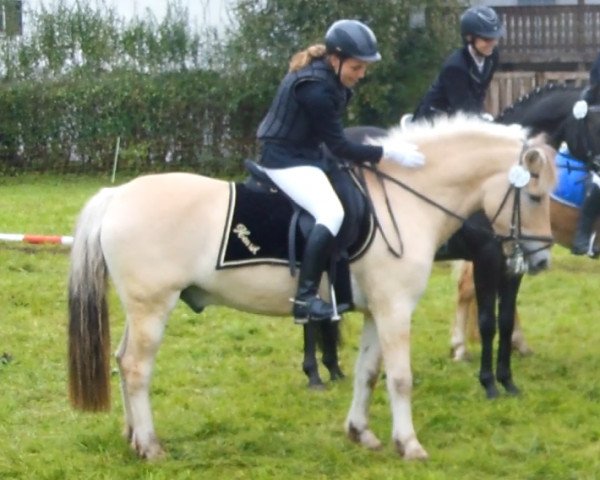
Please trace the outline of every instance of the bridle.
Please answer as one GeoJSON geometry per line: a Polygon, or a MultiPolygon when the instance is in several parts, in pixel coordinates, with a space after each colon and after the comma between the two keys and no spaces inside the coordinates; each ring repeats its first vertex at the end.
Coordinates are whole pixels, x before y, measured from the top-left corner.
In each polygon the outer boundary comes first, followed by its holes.
{"type": "MultiPolygon", "coordinates": [[[[524,185],[520,186],[511,183],[496,213],[490,222],[493,225],[506,204],[511,193],[514,192],[511,219],[511,223],[508,235],[501,235],[494,232],[494,237],[502,244],[511,242],[512,245],[510,253],[506,255],[506,262],[507,272],[513,275],[522,275],[526,273],[528,268],[525,258],[540,251],[551,247],[554,242],[553,236],[545,236],[527,235],[523,234],[521,226],[521,192],[528,182],[524,185]],[[533,250],[528,250],[524,248],[523,241],[539,241],[543,245],[533,250]]],[[[527,171],[522,165],[520,160],[519,164],[513,168],[518,167],[523,169],[531,178],[539,178],[538,174],[527,171]]],[[[538,203],[542,200],[541,196],[528,193],[527,194],[531,200],[538,203]]]]}
{"type": "MultiPolygon", "coordinates": [[[[524,168],[520,158],[519,163],[511,168],[519,168],[517,176],[528,177],[526,182],[511,182],[496,212],[492,218],[491,225],[495,222],[506,205],[513,192],[513,199],[510,230],[508,235],[501,235],[477,225],[470,225],[469,219],[454,212],[398,179],[379,170],[375,164],[365,163],[358,167],[359,180],[364,190],[368,208],[375,221],[375,228],[379,230],[391,254],[400,259],[403,255],[403,245],[398,225],[391,206],[385,185],[385,181],[391,182],[445,213],[471,228],[491,237],[503,244],[512,242],[512,250],[506,257],[507,272],[513,275],[522,275],[527,272],[528,266],[525,258],[540,251],[551,247],[554,241],[552,236],[523,235],[521,223],[521,191],[529,182],[529,177],[538,178],[538,174],[532,173],[524,168]],[[364,176],[364,170],[368,170],[374,174],[380,184],[385,199],[387,212],[392,221],[394,232],[397,238],[399,247],[395,249],[383,230],[372,202],[364,176]],[[526,241],[540,241],[544,245],[534,250],[528,251],[522,244],[526,241]]],[[[540,202],[542,197],[527,193],[531,201],[540,202]]]]}
{"type": "Polygon", "coordinates": [[[600,114],[600,105],[589,105],[587,108],[587,112],[584,117],[576,119],[585,155],[585,161],[591,170],[598,172],[600,171],[600,153],[594,153],[593,147],[594,143],[587,124],[587,120],[589,113],[593,113],[600,114]]]}

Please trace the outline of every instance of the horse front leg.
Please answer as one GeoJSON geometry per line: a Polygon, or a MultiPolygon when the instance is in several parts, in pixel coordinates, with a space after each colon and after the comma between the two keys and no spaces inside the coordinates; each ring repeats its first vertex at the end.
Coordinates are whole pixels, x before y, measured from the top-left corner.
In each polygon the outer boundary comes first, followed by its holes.
{"type": "Polygon", "coordinates": [[[365,314],[363,329],[360,342],[360,349],[355,368],[354,389],[352,403],[345,422],[345,430],[350,439],[370,449],[377,449],[381,447],[381,442],[369,428],[368,419],[368,413],[373,391],[377,382],[381,366],[381,351],[376,326],[370,314],[365,314]]]}
{"type": "MultiPolygon", "coordinates": [[[[479,380],[485,390],[488,400],[500,396],[497,388],[493,371],[493,344],[496,331],[496,301],[498,285],[498,276],[503,274],[497,258],[487,257],[480,256],[474,260],[474,276],[478,310],[478,323],[481,340],[481,352],[479,380]]],[[[499,251],[494,251],[500,255],[499,251]]]]}
{"type": "Polygon", "coordinates": [[[121,387],[125,412],[126,424],[126,434],[131,446],[141,458],[152,459],[163,457],[164,452],[155,433],[153,422],[149,395],[149,391],[155,358],[163,336],[166,319],[178,298],[178,294],[162,302],[156,299],[145,302],[123,302],[126,310],[126,332],[122,340],[117,356],[121,377],[121,387]]]}
{"type": "Polygon", "coordinates": [[[334,381],[345,378],[345,376],[339,364],[338,352],[338,348],[340,341],[340,321],[333,321],[329,320],[318,323],[321,329],[322,343],[322,350],[323,354],[322,359],[323,363],[328,370],[330,375],[330,380],[334,381]]]}
{"type": "Polygon", "coordinates": [[[516,300],[522,277],[523,276],[506,276],[499,289],[499,345],[497,361],[496,378],[504,387],[509,394],[516,395],[520,393],[519,389],[513,382],[511,366],[512,340],[516,307],[516,300]]]}
{"type": "Polygon", "coordinates": [[[323,389],[324,385],[319,374],[316,355],[317,345],[317,334],[315,322],[307,322],[303,327],[304,353],[302,368],[308,379],[308,388],[315,389],[323,389]]]}
{"type": "Polygon", "coordinates": [[[409,460],[415,459],[424,460],[429,456],[418,440],[413,426],[411,401],[412,393],[412,375],[410,359],[410,325],[412,310],[407,306],[413,302],[406,298],[404,302],[394,303],[394,308],[390,310],[393,314],[389,316],[376,317],[378,331],[381,344],[386,375],[386,380],[391,406],[393,419],[392,436],[396,449],[400,455],[409,460]]]}

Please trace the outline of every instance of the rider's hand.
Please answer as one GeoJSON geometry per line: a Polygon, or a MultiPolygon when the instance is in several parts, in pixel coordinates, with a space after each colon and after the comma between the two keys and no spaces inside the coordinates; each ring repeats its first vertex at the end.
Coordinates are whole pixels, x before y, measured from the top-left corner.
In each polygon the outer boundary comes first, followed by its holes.
{"type": "Polygon", "coordinates": [[[383,149],[383,157],[402,166],[410,168],[415,168],[422,167],[425,163],[425,156],[419,151],[417,146],[411,143],[404,143],[400,144],[394,141],[394,143],[384,144],[382,145],[383,149]]]}

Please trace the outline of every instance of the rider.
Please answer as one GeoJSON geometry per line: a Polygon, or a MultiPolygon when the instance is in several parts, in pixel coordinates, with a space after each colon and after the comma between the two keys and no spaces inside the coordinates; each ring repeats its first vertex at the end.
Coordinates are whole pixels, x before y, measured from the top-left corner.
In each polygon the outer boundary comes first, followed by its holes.
{"type": "MultiPolygon", "coordinates": [[[[577,224],[571,252],[576,255],[582,255],[587,254],[593,258],[597,258],[599,253],[590,243],[594,223],[600,212],[600,189],[598,185],[595,181],[591,180],[586,187],[586,194],[580,210],[580,215],[577,224]]],[[[587,89],[584,99],[589,102],[594,99],[589,98],[590,95],[600,83],[600,55],[599,55],[591,68],[589,78],[590,88],[587,89]]],[[[592,174],[592,178],[598,178],[596,174],[592,174]]]]}
{"type": "Polygon", "coordinates": [[[424,157],[414,145],[396,146],[364,145],[350,142],[343,133],[342,116],[351,95],[351,88],[364,77],[368,64],[380,60],[376,38],[369,27],[359,21],[343,19],[332,24],[325,34],[325,44],[313,45],[293,56],[287,73],[280,84],[271,106],[258,129],[257,136],[261,145],[260,163],[266,173],[291,199],[311,214],[317,220],[307,240],[300,269],[297,292],[293,301],[293,315],[297,323],[332,318],[333,306],[319,298],[317,291],[332,250],[334,238],[340,229],[344,216],[344,210],[324,171],[325,163],[321,147],[324,143],[335,156],[357,162],[377,162],[383,157],[407,167],[418,167],[424,164],[424,157]]]}
{"type": "Polygon", "coordinates": [[[485,6],[475,6],[466,10],[462,15],[460,21],[460,29],[463,42],[463,47],[454,51],[445,61],[437,78],[431,86],[419,104],[413,116],[413,120],[424,118],[430,119],[439,114],[445,114],[449,115],[460,111],[478,114],[484,114],[484,101],[487,90],[499,61],[499,56],[497,45],[499,38],[504,35],[505,30],[498,16],[492,8],[485,6]]]}

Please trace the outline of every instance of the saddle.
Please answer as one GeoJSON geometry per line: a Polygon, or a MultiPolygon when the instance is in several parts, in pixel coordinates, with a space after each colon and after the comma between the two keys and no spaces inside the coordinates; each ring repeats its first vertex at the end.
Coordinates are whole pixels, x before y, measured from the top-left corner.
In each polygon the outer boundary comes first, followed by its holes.
{"type": "MultiPolygon", "coordinates": [[[[256,163],[245,159],[244,165],[249,174],[243,183],[230,183],[230,205],[217,265],[218,269],[257,264],[288,264],[292,277],[302,259],[305,243],[315,222],[311,215],[296,204],[279,189],[256,163]]],[[[370,244],[374,236],[374,223],[358,180],[351,171],[335,162],[330,162],[328,176],[344,208],[345,213],[344,220],[336,238],[336,243],[328,271],[330,281],[334,287],[337,302],[352,305],[349,262],[360,257],[370,244]]]]}

